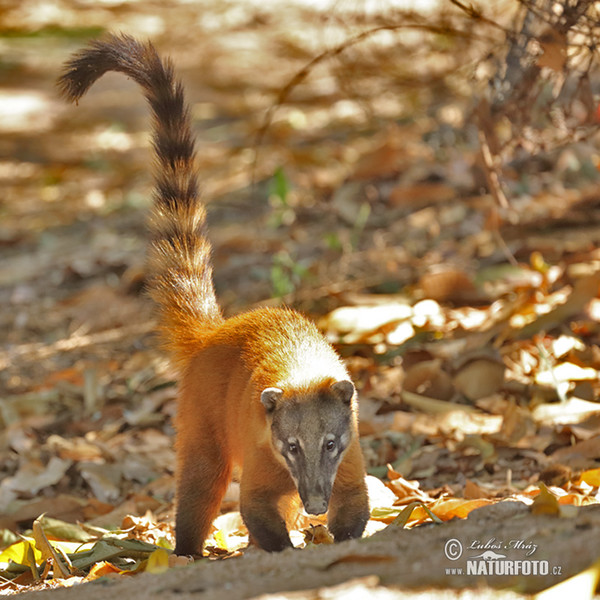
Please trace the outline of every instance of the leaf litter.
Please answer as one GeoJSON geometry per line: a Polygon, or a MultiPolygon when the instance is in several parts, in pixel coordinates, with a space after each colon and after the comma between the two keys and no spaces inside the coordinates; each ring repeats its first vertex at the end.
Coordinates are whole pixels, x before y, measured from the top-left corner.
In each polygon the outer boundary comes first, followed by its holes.
{"type": "MultiPolygon", "coordinates": [[[[211,210],[216,282],[227,311],[233,313],[274,294],[314,316],[345,359],[361,393],[361,439],[368,467],[371,516],[366,532],[462,518],[481,505],[520,499],[535,513],[566,517],[573,508],[599,502],[600,328],[597,186],[597,111],[569,30],[524,32],[539,40],[540,53],[530,69],[538,79],[528,92],[540,94],[524,111],[519,81],[505,79],[514,121],[494,117],[495,97],[476,108],[458,66],[472,62],[476,73],[488,66],[478,45],[505,41],[481,21],[469,40],[458,10],[449,17],[443,61],[418,83],[403,60],[387,59],[384,38],[371,33],[356,45],[344,30],[314,68],[306,69],[324,35],[313,12],[298,9],[298,17],[319,34],[312,41],[293,35],[279,13],[268,14],[269,32],[260,18],[212,32],[191,51],[165,33],[156,35],[156,43],[169,49],[186,80],[200,132],[200,165],[211,210]],[[257,78],[255,65],[276,46],[281,51],[269,79],[257,78]],[[234,38],[246,35],[257,51],[242,62],[230,51],[234,38]],[[580,84],[556,95],[566,64],[580,84]],[[271,181],[251,205],[246,190],[252,181],[271,181]],[[201,84],[193,74],[206,66],[201,84]],[[531,128],[517,131],[525,118],[531,128]]],[[[108,107],[104,113],[91,101],[74,113],[41,95],[51,113],[40,134],[29,119],[2,125],[2,139],[19,159],[1,160],[0,174],[7,187],[0,230],[4,344],[1,353],[0,509],[2,594],[145,572],[159,573],[188,559],[173,556],[173,458],[171,421],[176,397],[173,374],[153,340],[153,310],[143,295],[144,215],[149,190],[147,121],[142,101],[121,82],[98,94],[108,107]]],[[[45,34],[27,13],[11,12],[9,19],[18,36],[3,39],[4,49],[22,57],[16,68],[25,86],[40,85],[49,91],[61,61],[85,40],[45,34]],[[45,46],[52,66],[25,71],[45,46]],[[22,40],[41,30],[37,43],[27,47],[22,40]]],[[[206,545],[211,558],[240,555],[248,542],[234,482],[206,545]]],[[[322,520],[301,513],[291,536],[296,545],[331,543],[322,520]]],[[[137,33],[144,7],[128,7],[121,20],[137,33]]],[[[424,63],[441,54],[436,42],[421,36],[424,63]]],[[[154,18],[190,23],[188,6],[154,18]]],[[[387,561],[389,557],[348,554],[341,562],[387,561]]],[[[85,8],[63,8],[74,23],[88,19],[85,8]]],[[[357,32],[362,20],[346,13],[346,27],[357,32]]],[[[410,42],[394,36],[394,44],[414,57],[410,42]]],[[[98,26],[110,28],[109,8],[98,26]]],[[[233,18],[227,7],[215,18],[233,18]]]]}

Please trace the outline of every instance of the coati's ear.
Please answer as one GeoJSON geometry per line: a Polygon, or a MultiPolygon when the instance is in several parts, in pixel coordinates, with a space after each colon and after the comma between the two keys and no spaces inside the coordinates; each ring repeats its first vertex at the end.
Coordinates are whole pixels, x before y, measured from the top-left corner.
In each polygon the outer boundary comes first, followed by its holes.
{"type": "Polygon", "coordinates": [[[347,404],[350,404],[355,392],[355,388],[352,382],[348,380],[342,380],[336,382],[331,385],[331,390],[335,398],[342,401],[347,404]]]}
{"type": "Polygon", "coordinates": [[[264,389],[261,394],[261,402],[265,408],[266,412],[269,413],[273,412],[279,400],[281,399],[283,392],[280,388],[273,387],[269,387],[264,389]]]}

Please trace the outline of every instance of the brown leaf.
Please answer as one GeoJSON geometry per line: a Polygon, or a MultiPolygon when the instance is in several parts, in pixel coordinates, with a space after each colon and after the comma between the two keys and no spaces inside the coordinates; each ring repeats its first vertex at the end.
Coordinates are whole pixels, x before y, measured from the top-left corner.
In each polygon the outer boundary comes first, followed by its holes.
{"type": "Polygon", "coordinates": [[[385,134],[384,140],[376,147],[363,154],[355,165],[352,175],[352,179],[357,180],[367,180],[390,177],[396,175],[404,164],[407,152],[403,134],[397,127],[392,127],[385,134]]]}
{"type": "Polygon", "coordinates": [[[551,455],[552,459],[559,462],[568,464],[576,467],[581,464],[593,463],[600,455],[600,434],[594,437],[577,443],[578,444],[557,450],[551,455]]]}
{"type": "Polygon", "coordinates": [[[400,185],[393,188],[390,193],[389,201],[392,206],[405,206],[418,208],[429,205],[448,202],[456,198],[457,192],[453,187],[443,183],[437,183],[425,182],[408,185],[400,185]]]}
{"type": "Polygon", "coordinates": [[[18,509],[12,513],[0,515],[0,528],[4,528],[16,530],[19,523],[30,521],[42,513],[46,513],[49,516],[66,521],[73,521],[82,520],[87,517],[87,501],[72,495],[60,494],[54,497],[44,498],[37,498],[19,505],[18,509]]]}
{"type": "Polygon", "coordinates": [[[502,426],[499,434],[500,438],[511,444],[517,444],[519,441],[535,431],[535,426],[531,418],[529,411],[519,406],[513,400],[507,404],[503,414],[502,426]]]}
{"type": "Polygon", "coordinates": [[[44,532],[39,519],[36,519],[33,524],[33,535],[36,543],[36,547],[42,554],[42,559],[46,561],[51,561],[53,568],[53,578],[68,578],[71,574],[67,565],[63,563],[63,557],[58,554],[51,545],[44,532]]]}
{"type": "Polygon", "coordinates": [[[567,466],[559,464],[553,464],[544,468],[539,475],[539,481],[543,482],[547,486],[551,486],[562,487],[569,482],[573,475],[572,470],[567,466]]]}
{"type": "Polygon", "coordinates": [[[490,498],[490,494],[482,488],[475,482],[471,480],[467,479],[464,486],[463,495],[465,499],[469,500],[473,499],[490,498]]]}
{"type": "Polygon", "coordinates": [[[591,486],[596,487],[600,487],[600,468],[592,469],[584,471],[580,476],[580,480],[591,486]]]}
{"type": "Polygon", "coordinates": [[[73,463],[71,460],[64,460],[57,457],[52,457],[46,465],[38,461],[32,461],[24,463],[13,477],[8,479],[4,482],[10,489],[33,494],[37,494],[40,490],[54,485],[59,482],[73,463]]]}
{"type": "Polygon", "coordinates": [[[497,500],[479,498],[477,499],[444,498],[436,501],[428,507],[435,515],[443,521],[447,521],[454,518],[466,518],[471,511],[482,506],[495,503],[497,500]]]}
{"type": "Polygon", "coordinates": [[[524,339],[532,337],[541,331],[548,331],[560,324],[567,321],[574,315],[580,312],[591,299],[597,296],[600,283],[600,273],[597,272],[578,279],[574,284],[573,289],[566,302],[558,306],[552,310],[540,316],[520,329],[514,332],[514,337],[518,339],[524,339]]]}
{"type": "Polygon", "coordinates": [[[309,543],[318,545],[321,544],[333,544],[334,540],[333,536],[323,524],[317,524],[304,531],[304,537],[305,543],[309,543]]]}
{"type": "Polygon", "coordinates": [[[446,268],[446,269],[424,274],[419,281],[419,285],[427,298],[435,300],[439,302],[446,302],[451,301],[460,302],[468,300],[472,300],[476,293],[475,287],[471,277],[463,271],[456,269],[452,269],[446,268]]]}
{"type": "Polygon", "coordinates": [[[438,358],[430,361],[424,361],[416,364],[406,371],[403,383],[403,391],[411,392],[434,399],[447,401],[451,399],[454,394],[454,387],[450,375],[442,369],[442,362],[438,358]]]}
{"type": "Polygon", "coordinates": [[[452,379],[454,385],[464,396],[473,401],[481,399],[492,395],[500,389],[504,381],[505,366],[501,361],[497,361],[485,358],[481,358],[469,362],[459,369],[452,379]]]}
{"type": "Polygon", "coordinates": [[[538,39],[543,53],[537,59],[537,65],[540,67],[547,67],[561,73],[565,66],[567,59],[567,54],[568,42],[566,34],[551,27],[546,30],[538,39]]]}

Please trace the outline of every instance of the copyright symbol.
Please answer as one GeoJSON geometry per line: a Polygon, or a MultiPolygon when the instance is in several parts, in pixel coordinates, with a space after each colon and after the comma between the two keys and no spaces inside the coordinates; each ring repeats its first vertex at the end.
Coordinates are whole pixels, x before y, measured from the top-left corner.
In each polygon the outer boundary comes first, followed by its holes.
{"type": "Polygon", "coordinates": [[[453,538],[448,540],[445,544],[444,549],[445,556],[449,559],[454,561],[460,558],[462,554],[463,550],[462,543],[458,540],[453,538]]]}

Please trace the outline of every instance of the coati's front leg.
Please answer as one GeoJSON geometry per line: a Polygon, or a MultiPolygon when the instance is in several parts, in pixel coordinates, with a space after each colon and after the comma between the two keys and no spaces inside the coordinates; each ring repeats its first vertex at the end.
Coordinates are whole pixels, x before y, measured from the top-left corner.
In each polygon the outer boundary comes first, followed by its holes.
{"type": "Polygon", "coordinates": [[[356,436],[348,448],[339,466],[329,503],[328,516],[328,528],[336,542],[361,537],[363,533],[370,514],[367,489],[364,477],[364,463],[358,439],[356,436]]]}
{"type": "Polygon", "coordinates": [[[288,511],[280,504],[287,498],[295,494],[295,487],[289,473],[273,457],[271,451],[256,452],[244,461],[240,490],[240,511],[245,524],[249,532],[250,540],[264,550],[271,552],[280,551],[293,546],[291,542],[284,517],[288,511]]]}
{"type": "Polygon", "coordinates": [[[220,451],[214,448],[207,452],[197,444],[193,450],[178,447],[178,455],[176,513],[176,541],[175,554],[201,556],[204,542],[210,531],[212,522],[217,515],[231,476],[231,465],[220,451]]]}

